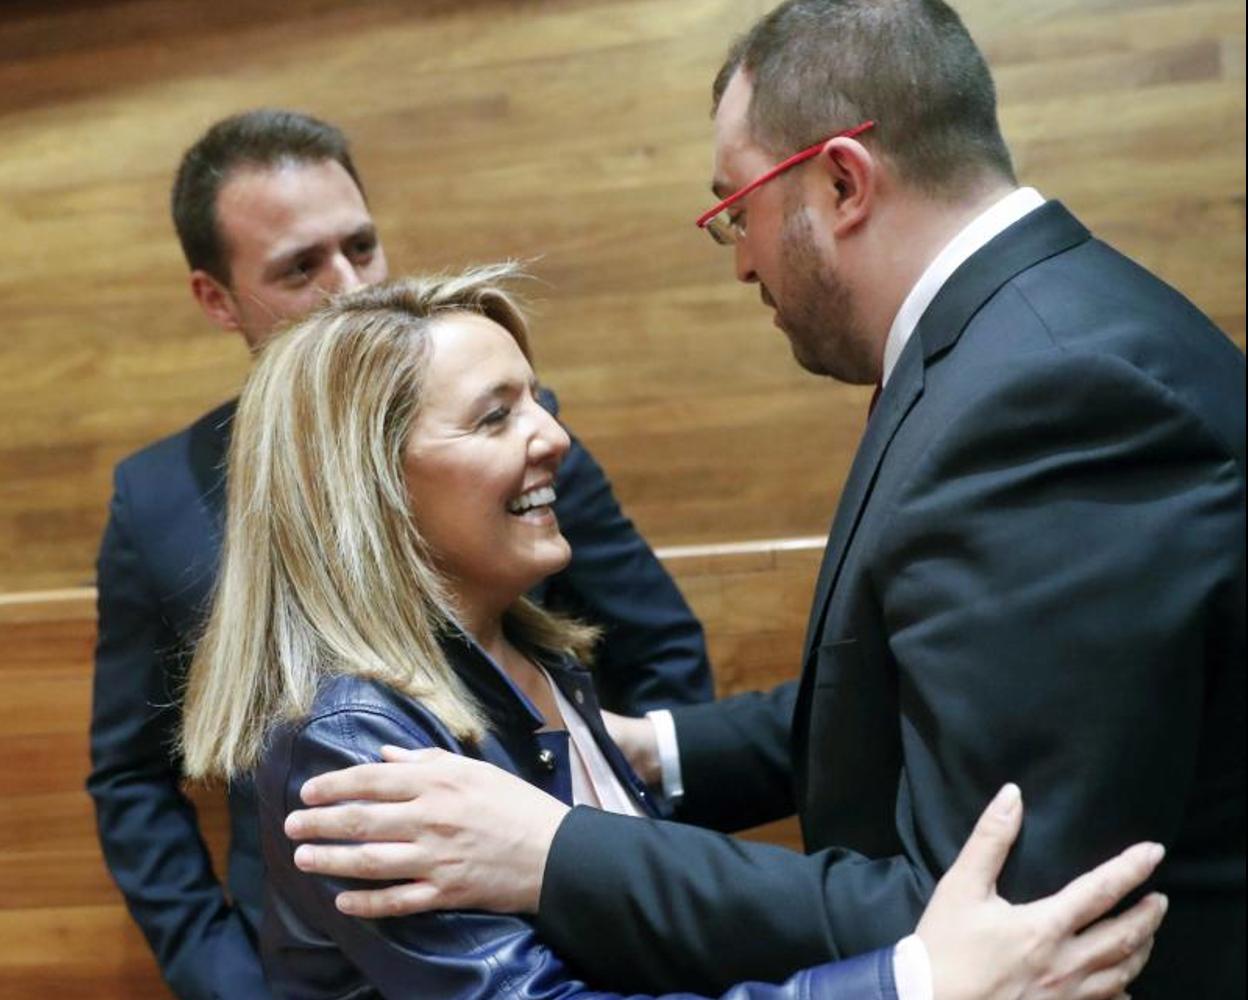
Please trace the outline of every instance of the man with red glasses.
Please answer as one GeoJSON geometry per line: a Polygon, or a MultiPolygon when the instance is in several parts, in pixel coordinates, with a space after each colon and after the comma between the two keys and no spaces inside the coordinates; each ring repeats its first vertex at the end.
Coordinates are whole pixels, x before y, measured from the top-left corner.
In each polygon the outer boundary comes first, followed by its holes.
{"type": "Polygon", "coordinates": [[[757,286],[803,368],[881,390],[839,503],[814,599],[799,685],[673,712],[669,724],[621,732],[641,767],[683,779],[682,820],[732,830],[797,809],[809,855],[742,843],[684,825],[647,823],[559,805],[476,767],[473,791],[450,795],[450,767],[438,758],[364,767],[310,782],[308,804],[374,797],[400,801],[314,809],[291,817],[297,837],[337,837],[345,830],[412,844],[408,850],[302,847],[309,870],[418,880],[345,898],[355,913],[388,913],[451,905],[529,911],[551,944],[597,981],[640,989],[715,987],[877,947],[907,934],[992,787],[1014,778],[1029,803],[1027,827],[1001,882],[1007,899],[1033,899],[1130,841],[1150,837],[1170,847],[1154,882],[1172,903],[1135,997],[1245,996],[1245,372],[1243,355],[1182,296],[1092,236],[1062,205],[1018,185],[997,121],[992,77],[957,15],[940,0],[790,0],[762,19],[731,52],[715,83],[715,205],[698,222],[733,251],[737,278],[757,286]]]}

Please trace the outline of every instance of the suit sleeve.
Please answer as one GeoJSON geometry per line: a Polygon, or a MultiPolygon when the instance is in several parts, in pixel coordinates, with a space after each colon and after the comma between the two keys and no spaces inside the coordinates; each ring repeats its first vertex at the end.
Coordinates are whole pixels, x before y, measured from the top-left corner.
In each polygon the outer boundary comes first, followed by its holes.
{"type": "MultiPolygon", "coordinates": [[[[287,908],[286,922],[305,929],[299,940],[326,933],[365,980],[388,1000],[440,997],[507,997],[522,1000],[628,1000],[624,994],[588,987],[538,936],[531,922],[517,917],[478,912],[453,911],[382,920],[362,920],[338,912],[332,899],[351,882],[301,872],[283,860],[280,874],[275,876],[276,906],[287,908]]],[[[325,771],[378,759],[382,744],[422,747],[434,744],[427,734],[415,732],[407,722],[380,711],[342,710],[313,721],[295,738],[285,785],[283,809],[269,816],[273,823],[300,804],[299,789],[308,778],[325,771]]],[[[897,1000],[891,946],[849,962],[800,970],[781,983],[746,982],[726,988],[721,1000],[807,1000],[812,997],[852,1000],[897,1000]]],[[[665,1000],[700,1000],[701,994],[664,993],[665,1000]]],[[[283,859],[292,856],[295,844],[283,838],[283,859]]],[[[301,974],[308,973],[306,952],[291,958],[302,963],[301,974]]],[[[274,988],[286,994],[279,979],[274,988]]]]}
{"type": "Polygon", "coordinates": [[[685,794],[674,815],[680,821],[731,833],[792,815],[795,809],[791,745],[791,731],[797,682],[788,682],[767,693],[749,692],[701,705],[673,709],[685,794]]]}
{"type": "Polygon", "coordinates": [[[194,807],[180,790],[181,773],[172,752],[180,716],[177,706],[185,663],[179,639],[166,624],[134,537],[124,473],[120,470],[98,561],[99,623],[90,736],[91,771],[86,785],[95,803],[98,833],[104,857],[131,913],[145,935],[169,986],[181,998],[266,997],[259,959],[241,920],[228,904],[199,831],[194,807]]]}
{"type": "MultiPolygon", "coordinates": [[[[1243,591],[1243,470],[1230,447],[1174,398],[1119,361],[1071,360],[990,376],[910,477],[891,510],[881,549],[865,556],[899,682],[902,770],[898,798],[898,854],[872,859],[834,847],[805,856],[685,827],[572,810],[556,837],[546,869],[538,925],[551,944],[593,975],[628,976],[639,989],[689,982],[705,987],[876,948],[913,928],[939,875],[951,864],[983,805],[1006,779],[1021,784],[1028,815],[1001,884],[1005,897],[1019,902],[1050,891],[1130,843],[1145,837],[1172,844],[1192,786],[1205,706],[1216,712],[1235,686],[1218,672],[1242,670],[1242,637],[1221,633],[1213,621],[1237,619],[1225,605],[1243,591]],[[606,943],[575,931],[585,924],[613,928],[606,943]]],[[[1211,735],[1228,727],[1213,725],[1204,752],[1243,762],[1243,748],[1211,735]]],[[[1226,819],[1232,823],[1243,792],[1226,787],[1226,819]]]]}
{"type": "MultiPolygon", "coordinates": [[[[589,978],[647,994],[685,988],[715,994],[747,979],[778,981],[796,969],[852,957],[835,939],[829,913],[861,913],[884,901],[880,889],[907,897],[921,911],[926,890],[901,858],[876,860],[835,849],[807,856],[772,845],[745,841],[679,823],[631,818],[577,806],[566,816],[555,837],[545,872],[537,922],[539,934],[589,978]],[[585,934],[585,927],[611,927],[609,936],[585,934]]],[[[897,923],[891,936],[882,934],[882,947],[911,933],[915,924],[897,923]]]]}
{"type": "MultiPolygon", "coordinates": [[[[611,710],[636,717],[651,709],[706,701],[713,697],[713,684],[702,628],[664,567],[620,507],[604,471],[576,437],[558,472],[556,509],[561,529],[573,549],[569,567],[551,579],[539,598],[547,606],[591,622],[604,630],[593,668],[602,705],[611,710]]],[[[558,406],[552,393],[543,391],[542,402],[555,414],[558,406]]]]}

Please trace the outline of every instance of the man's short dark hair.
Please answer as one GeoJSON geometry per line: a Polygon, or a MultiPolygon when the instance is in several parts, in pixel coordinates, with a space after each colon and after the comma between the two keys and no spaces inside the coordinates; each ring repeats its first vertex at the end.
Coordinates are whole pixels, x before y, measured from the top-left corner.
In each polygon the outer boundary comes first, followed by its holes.
{"type": "Polygon", "coordinates": [[[995,88],[986,63],[956,12],[941,0],[789,0],[765,16],[733,46],[712,88],[716,110],[729,81],[739,68],[748,74],[753,89],[748,120],[751,138],[778,159],[870,118],[878,123],[865,137],[890,159],[903,180],[933,195],[956,198],[987,174],[1014,181],[1012,162],[997,120],[995,88]]]}
{"type": "Polygon", "coordinates": [[[216,123],[184,153],[172,187],[171,207],[174,224],[189,268],[203,270],[228,286],[230,279],[228,255],[217,219],[217,201],[220,190],[233,172],[243,168],[274,168],[286,164],[312,164],[333,160],[346,170],[363,196],[364,189],[352,160],[346,135],[336,127],[305,114],[288,110],[261,108],[234,115],[216,123]]]}

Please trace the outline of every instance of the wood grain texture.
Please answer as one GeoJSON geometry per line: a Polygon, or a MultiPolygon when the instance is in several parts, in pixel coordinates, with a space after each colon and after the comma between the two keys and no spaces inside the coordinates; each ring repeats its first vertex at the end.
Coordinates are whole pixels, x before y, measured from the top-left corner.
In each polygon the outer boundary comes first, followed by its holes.
{"type": "MultiPolygon", "coordinates": [[[[351,136],[396,273],[503,257],[535,258],[536,347],[543,376],[559,391],[568,421],[606,466],[629,513],[658,545],[816,534],[824,531],[861,428],[866,393],[800,373],[752,291],[733,283],[727,259],[690,225],[709,198],[708,86],[729,40],[772,4],[763,0],[501,0],[283,4],[273,0],[80,0],[53,4],[25,0],[0,6],[0,220],[8,240],[0,287],[7,322],[0,360],[0,591],[89,585],[115,461],[145,443],[180,427],[237,390],[248,365],[240,341],[208,327],[193,305],[167,215],[167,189],[179,154],[212,120],[260,103],[306,109],[343,125],[351,136]]],[[[1004,124],[1024,180],[1063,200],[1104,236],[1192,296],[1242,346],[1244,330],[1244,3],[1223,0],[960,0],[958,8],[990,59],[999,83],[1004,124]]]]}

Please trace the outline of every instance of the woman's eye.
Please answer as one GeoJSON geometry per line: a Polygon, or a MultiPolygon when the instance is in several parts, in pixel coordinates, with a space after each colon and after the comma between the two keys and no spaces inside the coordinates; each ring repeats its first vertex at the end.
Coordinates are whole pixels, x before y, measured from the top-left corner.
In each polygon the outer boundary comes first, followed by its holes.
{"type": "Polygon", "coordinates": [[[504,422],[510,414],[510,408],[500,406],[490,411],[481,418],[478,425],[485,427],[498,425],[504,422]]]}

